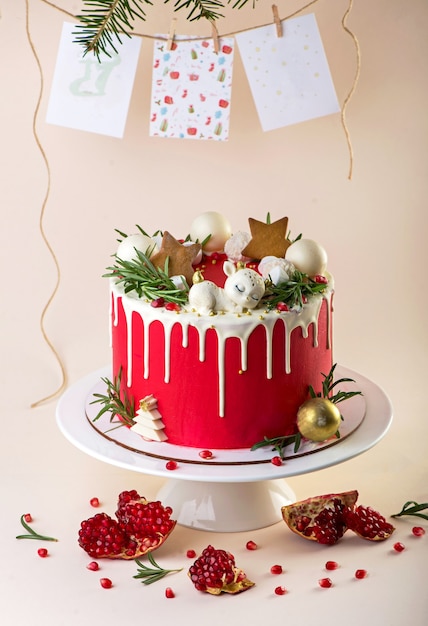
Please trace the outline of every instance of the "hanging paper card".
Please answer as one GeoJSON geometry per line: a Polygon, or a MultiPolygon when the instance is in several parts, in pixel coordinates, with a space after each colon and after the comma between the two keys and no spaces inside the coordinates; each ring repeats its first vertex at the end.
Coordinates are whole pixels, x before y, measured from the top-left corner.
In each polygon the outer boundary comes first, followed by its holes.
{"type": "Polygon", "coordinates": [[[100,61],[90,52],[83,57],[83,49],[74,42],[74,24],[64,23],[59,48],[48,107],[46,121],[49,123],[76,129],[122,138],[124,131],[141,44],[141,39],[124,37],[118,54],[112,52],[111,57],[101,54],[100,61]]]}
{"type": "Polygon", "coordinates": [[[314,14],[282,21],[283,37],[277,37],[275,24],[251,30],[235,35],[263,130],[267,131],[338,112],[340,109],[314,14]]]}
{"type": "Polygon", "coordinates": [[[154,59],[151,104],[150,135],[171,138],[181,138],[223,140],[228,140],[229,128],[234,42],[231,38],[220,39],[219,52],[215,53],[213,40],[182,41],[174,39],[170,51],[164,42],[157,39],[154,43],[154,59]]]}

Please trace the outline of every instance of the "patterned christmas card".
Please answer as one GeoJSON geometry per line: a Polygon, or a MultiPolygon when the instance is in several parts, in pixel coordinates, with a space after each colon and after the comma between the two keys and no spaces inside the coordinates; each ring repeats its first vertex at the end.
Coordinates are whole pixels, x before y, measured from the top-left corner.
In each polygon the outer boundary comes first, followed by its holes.
{"type": "Polygon", "coordinates": [[[340,110],[324,49],[314,14],[304,16],[282,21],[282,37],[278,37],[274,24],[237,34],[236,38],[263,131],[267,131],[335,113],[340,110]]]}
{"type": "Polygon", "coordinates": [[[124,37],[117,53],[112,52],[111,57],[100,53],[100,62],[91,52],[83,56],[83,48],[74,41],[75,24],[65,22],[63,27],[49,100],[46,121],[49,123],[71,128],[120,138],[123,137],[142,39],[124,37]]]}
{"type": "Polygon", "coordinates": [[[154,48],[153,73],[151,102],[150,135],[172,138],[207,139],[220,141],[228,139],[229,129],[234,43],[232,38],[221,38],[219,42],[219,52],[215,52],[213,40],[174,40],[169,51],[165,41],[155,39],[154,48]]]}

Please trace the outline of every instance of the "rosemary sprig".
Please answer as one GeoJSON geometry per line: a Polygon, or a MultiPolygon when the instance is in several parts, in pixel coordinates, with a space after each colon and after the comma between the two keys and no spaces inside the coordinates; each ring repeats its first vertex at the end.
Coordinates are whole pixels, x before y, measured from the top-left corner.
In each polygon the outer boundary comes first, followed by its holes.
{"type": "Polygon", "coordinates": [[[152,567],[147,566],[139,560],[135,558],[135,561],[139,567],[138,573],[132,577],[136,579],[141,579],[142,584],[148,585],[158,581],[170,573],[174,573],[182,571],[182,568],[178,569],[165,569],[158,565],[153,556],[151,552],[147,553],[147,557],[152,567]]]}
{"type": "Polygon", "coordinates": [[[428,515],[420,512],[428,509],[428,503],[423,503],[419,504],[414,501],[407,501],[403,506],[401,511],[391,516],[395,518],[399,517],[406,516],[406,515],[419,517],[423,519],[428,520],[428,515]]]}
{"type": "Polygon", "coordinates": [[[298,306],[302,307],[306,299],[316,294],[321,293],[326,289],[327,285],[324,283],[319,283],[300,271],[295,270],[289,280],[276,285],[268,281],[266,287],[266,295],[264,301],[268,309],[274,309],[280,303],[284,303],[290,308],[298,306]]]}
{"type": "Polygon", "coordinates": [[[23,514],[20,519],[21,524],[28,532],[28,534],[23,534],[16,536],[16,539],[31,539],[56,542],[59,540],[49,536],[42,535],[33,530],[26,522],[24,518],[25,518],[25,514],[23,514]]]}
{"type": "Polygon", "coordinates": [[[115,265],[106,269],[110,272],[103,277],[114,278],[118,284],[124,284],[124,292],[128,293],[132,291],[136,292],[139,298],[145,297],[149,300],[154,300],[161,297],[167,302],[173,302],[178,304],[182,304],[186,303],[188,296],[188,288],[187,283],[183,282],[183,289],[177,287],[168,275],[168,257],[163,270],[154,266],[147,255],[136,249],[137,259],[128,261],[115,257],[115,265]]]}
{"type": "Polygon", "coordinates": [[[121,394],[121,381],[122,369],[120,369],[113,382],[106,377],[101,378],[107,389],[107,394],[95,393],[93,395],[96,399],[91,401],[90,404],[94,404],[99,403],[103,405],[93,421],[98,420],[105,412],[110,412],[110,422],[112,422],[117,414],[121,419],[121,425],[133,426],[135,414],[134,405],[134,399],[128,397],[125,390],[122,399],[121,394]]]}
{"type": "Polygon", "coordinates": [[[251,447],[251,452],[265,446],[272,446],[272,451],[276,451],[279,456],[284,460],[284,448],[290,444],[294,443],[294,452],[297,452],[301,444],[301,437],[300,433],[295,433],[297,434],[287,436],[270,438],[265,437],[262,441],[258,442],[251,447]]]}

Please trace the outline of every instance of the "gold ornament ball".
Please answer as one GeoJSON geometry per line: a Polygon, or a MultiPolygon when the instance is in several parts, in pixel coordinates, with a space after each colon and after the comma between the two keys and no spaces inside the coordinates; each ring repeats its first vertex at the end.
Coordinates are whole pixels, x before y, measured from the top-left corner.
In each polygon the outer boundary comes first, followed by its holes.
{"type": "Polygon", "coordinates": [[[298,411],[297,418],[297,427],[302,436],[312,441],[321,442],[333,436],[337,431],[341,422],[341,417],[340,412],[334,403],[325,398],[312,398],[301,405],[298,411]]]}

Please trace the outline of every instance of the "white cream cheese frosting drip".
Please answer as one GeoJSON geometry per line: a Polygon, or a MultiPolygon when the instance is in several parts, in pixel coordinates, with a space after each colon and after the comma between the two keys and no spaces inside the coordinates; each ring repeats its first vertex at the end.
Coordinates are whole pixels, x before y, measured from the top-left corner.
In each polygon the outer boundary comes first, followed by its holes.
{"type": "Polygon", "coordinates": [[[149,367],[150,345],[150,325],[155,321],[160,321],[163,326],[165,343],[164,362],[164,380],[167,384],[170,379],[170,357],[171,333],[176,323],[180,324],[182,329],[182,344],[185,349],[188,345],[188,330],[191,325],[197,330],[199,343],[199,360],[204,363],[206,356],[206,333],[213,328],[217,334],[218,384],[219,416],[224,418],[225,410],[226,367],[225,358],[226,339],[234,337],[240,339],[242,372],[247,370],[248,341],[253,331],[260,325],[264,327],[266,334],[266,375],[268,379],[272,378],[273,348],[273,336],[275,324],[279,321],[284,324],[285,332],[285,373],[291,373],[291,355],[290,351],[291,335],[296,328],[301,327],[303,336],[308,337],[309,326],[313,323],[314,329],[313,336],[314,346],[318,346],[318,320],[323,300],[327,301],[327,348],[331,347],[331,301],[333,289],[331,281],[323,294],[313,296],[300,311],[291,311],[283,312],[255,309],[249,314],[224,313],[213,316],[197,314],[186,307],[179,313],[162,308],[154,308],[146,301],[130,295],[125,295],[121,286],[111,281],[113,326],[118,326],[118,299],[121,298],[127,326],[127,386],[132,386],[133,375],[132,362],[132,313],[137,313],[143,320],[143,378],[148,379],[150,375],[149,367]]]}

